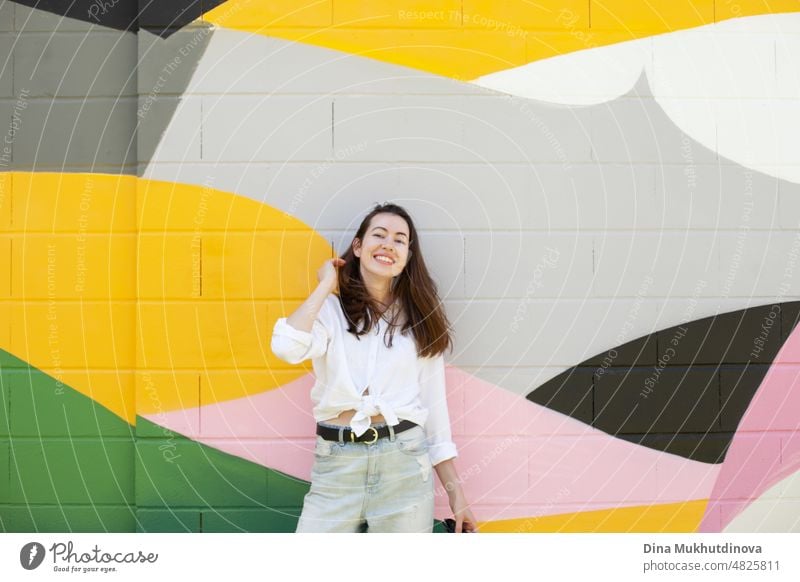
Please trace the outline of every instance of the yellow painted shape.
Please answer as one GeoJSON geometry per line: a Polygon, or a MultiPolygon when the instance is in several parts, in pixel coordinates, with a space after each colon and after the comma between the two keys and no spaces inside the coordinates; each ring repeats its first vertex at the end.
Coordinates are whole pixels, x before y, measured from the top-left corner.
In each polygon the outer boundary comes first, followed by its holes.
{"type": "Polygon", "coordinates": [[[558,2],[535,0],[537,1],[503,0],[463,0],[463,26],[488,29],[497,29],[513,36],[519,29],[537,31],[551,29],[563,30],[568,25],[577,28],[589,28],[590,17],[589,0],[562,0],[558,2]]]}
{"type": "Polygon", "coordinates": [[[11,265],[12,239],[8,236],[0,236],[0,298],[7,298],[10,296],[11,274],[11,265]]]}
{"type": "Polygon", "coordinates": [[[86,299],[135,300],[135,271],[132,267],[136,257],[136,234],[108,234],[76,233],[52,235],[40,233],[16,234],[13,239],[12,268],[12,297],[22,299],[46,299],[63,300],[86,299]]]}
{"type": "Polygon", "coordinates": [[[493,72],[523,65],[527,62],[525,53],[526,35],[509,36],[504,33],[490,30],[474,30],[460,27],[448,29],[411,28],[407,29],[333,28],[315,30],[295,28],[265,29],[243,28],[242,30],[336,50],[363,57],[367,57],[394,64],[413,68],[461,80],[468,80],[493,72]]]}
{"type": "Polygon", "coordinates": [[[575,30],[570,32],[556,31],[545,31],[532,35],[527,36],[526,54],[530,62],[552,57],[554,53],[563,54],[617,43],[632,40],[639,37],[634,32],[608,31],[601,33],[585,30],[575,30]]]}
{"type": "Polygon", "coordinates": [[[329,243],[294,217],[263,204],[212,188],[98,174],[39,175],[18,172],[2,174],[2,210],[11,228],[0,235],[0,297],[6,298],[0,305],[0,347],[100,403],[133,425],[137,412],[151,414],[201,406],[198,373],[214,374],[202,405],[241,397],[276,388],[308,373],[310,366],[289,366],[272,355],[269,345],[275,319],[291,312],[316,285],[316,267],[331,255],[329,243]],[[82,293],[75,289],[79,262],[86,261],[86,288],[82,293]],[[208,253],[203,272],[203,242],[208,253]],[[116,213],[125,206],[125,219],[116,213]],[[8,192],[20,206],[10,204],[8,192]],[[32,232],[21,229],[25,220],[32,232]],[[136,225],[144,228],[137,237],[136,225]]]}
{"type": "Polygon", "coordinates": [[[0,302],[0,346],[7,351],[10,351],[11,337],[10,333],[11,329],[10,323],[11,319],[11,305],[6,302],[0,302]]]}
{"type": "Polygon", "coordinates": [[[153,231],[162,232],[188,231],[194,236],[213,231],[293,230],[308,231],[309,227],[292,216],[251,199],[215,189],[212,184],[199,186],[153,180],[140,179],[137,188],[137,210],[139,230],[145,232],[153,231]]]}
{"type": "MultiPolygon", "coordinates": [[[[119,370],[133,368],[135,362],[134,347],[134,325],[135,301],[106,301],[62,302],[57,298],[53,301],[15,302],[11,303],[11,341],[2,348],[39,369],[55,368],[89,370],[100,368],[119,370]]],[[[91,393],[88,385],[72,386],[87,395],[91,393]]],[[[118,415],[123,416],[122,411],[114,410],[118,415]]]]}
{"type": "MultiPolygon", "coordinates": [[[[12,172],[0,172],[0,234],[10,229],[11,223],[11,205],[13,174],[12,172]]],[[[2,145],[0,145],[0,156],[2,156],[2,145]]]]}
{"type": "Polygon", "coordinates": [[[120,176],[97,174],[35,172],[31,173],[16,172],[14,176],[13,189],[13,231],[27,234],[33,231],[52,233],[136,233],[135,211],[137,178],[133,176],[120,176]]]}
{"type": "Polygon", "coordinates": [[[151,420],[165,426],[165,421],[159,422],[159,416],[173,410],[182,409],[186,411],[187,421],[191,424],[196,424],[199,430],[200,385],[198,371],[181,371],[171,370],[167,371],[139,370],[135,374],[136,399],[137,413],[152,415],[151,420]]]}
{"type": "Polygon", "coordinates": [[[135,225],[136,177],[115,175],[35,172],[0,173],[1,222],[8,220],[6,231],[12,234],[0,239],[0,296],[11,298],[0,304],[0,347],[106,407],[129,423],[135,422],[133,391],[135,288],[135,225]],[[3,277],[10,274],[10,282],[3,277]]]}
{"type": "Polygon", "coordinates": [[[491,532],[500,533],[551,532],[578,533],[597,532],[614,533],[661,533],[694,532],[699,525],[706,507],[708,500],[704,499],[676,503],[645,506],[624,507],[572,513],[493,521],[478,524],[482,533],[491,532]]]}
{"type": "Polygon", "coordinates": [[[138,306],[138,354],[137,369],[188,369],[227,368],[233,371],[240,366],[264,367],[268,364],[269,338],[267,327],[267,308],[265,303],[208,301],[182,301],[178,302],[141,302],[138,306]]]}
{"type": "Polygon", "coordinates": [[[685,29],[714,23],[714,0],[650,0],[638,2],[627,0],[591,0],[591,29],[608,30],[638,31],[659,33],[685,29]]]}
{"type": "Polygon", "coordinates": [[[140,274],[138,281],[138,297],[143,300],[184,299],[200,297],[202,292],[202,275],[201,252],[203,241],[202,236],[185,233],[174,234],[170,232],[146,233],[140,235],[138,242],[137,269],[140,274]]]}
{"type": "Polygon", "coordinates": [[[330,248],[316,232],[285,232],[208,234],[203,239],[203,296],[208,298],[251,299],[279,298],[283,300],[304,299],[313,291],[317,284],[316,278],[310,280],[308,270],[292,269],[290,263],[319,266],[330,256],[330,248]],[[271,275],[266,275],[265,268],[273,270],[271,275]]]}
{"type": "Polygon", "coordinates": [[[135,426],[135,382],[134,373],[129,370],[69,370],[44,368],[42,371],[70,388],[81,387],[79,391],[119,416],[129,424],[135,426]]]}
{"type": "MultiPolygon", "coordinates": [[[[243,397],[276,388],[309,372],[310,365],[289,367],[273,355],[269,346],[275,319],[291,312],[316,286],[316,267],[331,256],[330,243],[293,217],[260,203],[211,188],[140,179],[136,206],[141,227],[138,268],[140,294],[137,309],[137,368],[140,374],[149,374],[152,379],[165,370],[176,370],[178,375],[192,370],[215,374],[215,388],[202,399],[202,405],[243,397]],[[255,370],[263,371],[243,384],[241,374],[255,370]],[[266,373],[267,370],[282,370],[281,374],[266,373]]],[[[139,414],[153,414],[186,408],[188,403],[198,401],[196,382],[183,381],[172,384],[155,383],[157,389],[136,400],[139,414]]],[[[137,393],[142,396],[142,383],[137,382],[137,393]]]]}
{"type": "MultiPolygon", "coordinates": [[[[239,367],[260,369],[286,367],[287,365],[273,355],[270,348],[271,332],[276,319],[291,312],[300,302],[203,301],[157,302],[143,302],[138,305],[138,343],[139,347],[137,365],[138,369],[216,369],[229,370],[234,374],[239,367]]],[[[302,367],[291,367],[298,370],[298,376],[302,367]]],[[[265,385],[258,392],[270,387],[265,385]]],[[[226,396],[219,400],[229,400],[226,396]]]]}
{"type": "MultiPolygon", "coordinates": [[[[325,22],[324,11],[314,4],[306,9],[315,11],[309,19],[303,21],[295,4],[287,1],[255,0],[231,0],[204,14],[204,19],[219,26],[333,49],[398,65],[410,67],[461,80],[469,80],[538,60],[582,50],[715,22],[715,0],[651,0],[647,2],[631,2],[627,0],[539,0],[531,2],[464,0],[461,22],[452,11],[452,2],[440,1],[403,3],[396,0],[333,3],[331,22],[325,22]],[[400,10],[417,11],[417,15],[400,14],[400,10]]],[[[800,4],[785,0],[766,2],[736,0],[742,15],[800,11],[800,4]]],[[[725,1],[717,0],[717,21],[735,16],[733,4],[720,9],[725,1]]]]}
{"type": "Polygon", "coordinates": [[[715,10],[716,21],[720,21],[732,18],[770,13],[794,12],[800,10],[800,2],[797,0],[717,0],[715,10]]]}
{"type": "Polygon", "coordinates": [[[461,25],[462,11],[461,0],[384,0],[379,2],[338,1],[334,3],[333,22],[335,26],[349,27],[400,28],[444,28],[461,25]]]}
{"type": "Polygon", "coordinates": [[[287,26],[309,27],[316,28],[328,26],[332,23],[333,0],[306,0],[302,2],[298,2],[291,0],[246,0],[239,2],[224,2],[212,10],[204,14],[203,21],[212,22],[217,25],[237,29],[257,25],[258,27],[287,26]]]}

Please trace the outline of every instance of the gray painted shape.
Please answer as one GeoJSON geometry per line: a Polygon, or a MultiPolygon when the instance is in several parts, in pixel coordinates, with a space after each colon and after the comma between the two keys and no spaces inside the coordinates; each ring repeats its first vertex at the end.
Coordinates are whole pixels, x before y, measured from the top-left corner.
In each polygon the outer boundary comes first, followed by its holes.
{"type": "Polygon", "coordinates": [[[88,100],[31,100],[25,110],[19,134],[13,143],[13,166],[14,170],[37,171],[70,171],[133,174],[136,166],[135,122],[136,98],[129,97],[120,99],[108,98],[88,100]]]}
{"type": "Polygon", "coordinates": [[[0,34],[0,98],[7,98],[13,96],[13,71],[12,48],[14,45],[14,34],[0,34]]]}
{"type": "Polygon", "coordinates": [[[67,17],[44,10],[37,9],[21,4],[17,3],[15,7],[14,29],[23,32],[60,32],[73,31],[86,32],[93,28],[94,31],[103,30],[111,30],[79,20],[67,17]]]}
{"type": "Polygon", "coordinates": [[[14,49],[14,85],[18,91],[23,87],[27,89],[31,97],[113,97],[131,97],[136,95],[136,37],[132,34],[122,34],[101,29],[87,34],[58,32],[50,34],[20,34],[14,49]]]}
{"type": "Polygon", "coordinates": [[[184,162],[201,159],[202,98],[198,96],[181,97],[171,96],[161,96],[151,101],[145,96],[139,95],[137,117],[138,161],[145,160],[155,155],[167,162],[184,162]],[[165,135],[166,126],[174,130],[165,135]]]}
{"type": "Polygon", "coordinates": [[[14,8],[15,4],[9,0],[0,0],[0,31],[10,31],[14,30],[14,8]]]}
{"type": "Polygon", "coordinates": [[[136,107],[135,79],[136,64],[135,33],[119,32],[16,4],[15,15],[16,43],[14,49],[14,94],[18,97],[25,91],[30,97],[24,110],[20,110],[21,122],[19,132],[14,141],[12,169],[23,171],[53,171],[134,174],[136,167],[135,121],[136,107]]]}
{"type": "Polygon", "coordinates": [[[14,141],[11,169],[27,170],[137,174],[137,157],[149,160],[159,142],[163,128],[168,126],[209,39],[211,27],[206,24],[192,25],[165,40],[144,31],[138,34],[118,31],[7,2],[0,7],[0,19],[19,32],[0,36],[0,50],[11,40],[14,60],[0,76],[0,95],[12,101],[1,102],[6,119],[10,119],[16,98],[23,89],[30,98],[27,107],[22,113],[22,125],[14,141]],[[149,99],[152,106],[146,113],[148,124],[139,132],[141,105],[149,99]],[[178,56],[181,62],[164,73],[163,68],[178,56]],[[160,74],[165,78],[158,91],[153,90],[160,74]],[[8,76],[14,70],[13,86],[8,76]]]}
{"type": "Polygon", "coordinates": [[[778,182],[779,198],[779,202],[781,225],[784,229],[800,230],[800,184],[784,181],[778,182]]]}
{"type": "Polygon", "coordinates": [[[246,34],[236,30],[222,28],[216,30],[192,83],[188,88],[189,92],[220,94],[229,93],[243,94],[294,93],[361,95],[392,95],[475,94],[474,86],[454,79],[337,50],[255,34],[246,34]]]}
{"type": "MultiPolygon", "coordinates": [[[[468,252],[458,254],[427,244],[426,257],[453,256],[458,268],[436,272],[440,288],[448,290],[448,310],[457,332],[458,347],[451,356],[454,363],[486,379],[500,371],[529,370],[539,385],[576,363],[621,343],[618,338],[634,313],[635,326],[624,330],[626,342],[652,328],[674,326],[688,311],[684,301],[670,292],[672,278],[681,280],[680,292],[690,298],[694,279],[705,276],[709,281],[691,312],[693,319],[769,301],[757,298],[719,297],[723,249],[741,225],[744,176],[750,174],[761,204],[750,227],[775,228],[774,203],[782,181],[758,172],[751,172],[687,137],[654,100],[644,74],[627,95],[600,105],[573,107],[516,98],[465,83],[458,93],[383,94],[372,90],[369,81],[351,84],[345,66],[334,81],[325,76],[330,51],[316,49],[322,85],[337,88],[333,100],[333,157],[317,161],[293,159],[288,147],[282,163],[256,157],[257,142],[242,136],[236,158],[242,164],[225,164],[226,168],[257,166],[270,178],[264,186],[227,171],[214,185],[288,212],[314,228],[340,232],[339,251],[362,212],[375,202],[394,198],[420,217],[424,240],[451,230],[461,238],[468,252]],[[559,268],[571,272],[569,264],[544,270],[543,288],[531,287],[542,252],[524,257],[533,240],[539,252],[549,240],[568,252],[560,256],[582,274],[566,278],[559,268]],[[636,296],[641,277],[659,258],[675,267],[657,278],[640,301],[636,296]],[[678,200],[691,201],[704,213],[724,202],[715,216],[686,216],[685,208],[670,202],[673,191],[678,200]],[[616,294],[618,269],[598,268],[624,260],[631,249],[631,273],[616,294]],[[488,276],[485,266],[510,259],[521,256],[517,271],[488,276]],[[601,253],[609,245],[608,232],[630,240],[621,257],[601,253]],[[678,254],[687,237],[704,252],[682,266],[678,254]],[[663,245],[637,246],[664,233],[663,245]],[[249,141],[253,157],[248,165],[241,147],[249,141]],[[680,185],[681,173],[692,171],[695,181],[680,185]],[[717,242],[711,227],[733,235],[717,242]],[[559,295],[560,283],[569,282],[566,295],[559,295]],[[660,249],[658,258],[643,250],[648,248],[660,249]]],[[[268,71],[257,56],[238,58],[235,49],[228,54],[212,44],[208,52],[215,58],[197,69],[207,78],[191,80],[190,89],[214,90],[217,109],[226,105],[225,86],[244,94],[287,87],[308,91],[307,81],[287,79],[293,52],[279,50],[282,41],[247,38],[252,47],[263,40],[268,61],[286,85],[270,86],[262,74],[247,74],[248,66],[259,63],[252,71],[268,71]]],[[[204,177],[202,159],[181,170],[180,181],[201,185],[204,177]]],[[[175,168],[156,159],[146,170],[149,177],[176,176],[175,168]]],[[[383,64],[386,80],[405,73],[405,68],[383,64]]],[[[525,395],[535,387],[528,383],[508,383],[511,390],[525,395]]],[[[306,60],[303,72],[316,66],[313,60],[306,60]]],[[[304,46],[304,58],[313,59],[312,50],[304,46]]]]}
{"type": "MultiPolygon", "coordinates": [[[[137,114],[139,131],[138,138],[138,160],[145,163],[153,158],[165,131],[174,117],[181,100],[205,52],[214,30],[212,26],[204,23],[196,23],[178,31],[165,39],[144,30],[139,31],[138,83],[139,99],[137,114]]],[[[187,135],[179,136],[189,149],[197,147],[197,157],[200,157],[200,117],[196,118],[197,127],[187,135]]],[[[179,155],[178,160],[184,159],[179,155]]]]}
{"type": "Polygon", "coordinates": [[[326,159],[332,156],[331,98],[327,96],[293,95],[267,95],[261,96],[215,95],[202,97],[202,111],[203,159],[215,162],[272,161],[280,162],[286,160],[294,162],[326,159]]]}

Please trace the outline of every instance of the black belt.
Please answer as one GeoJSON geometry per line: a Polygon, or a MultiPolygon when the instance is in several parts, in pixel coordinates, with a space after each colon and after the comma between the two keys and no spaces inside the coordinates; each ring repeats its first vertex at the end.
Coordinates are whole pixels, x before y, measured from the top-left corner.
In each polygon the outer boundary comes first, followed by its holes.
{"type": "MultiPolygon", "coordinates": [[[[378,426],[380,427],[371,426],[360,436],[356,436],[354,431],[348,427],[343,427],[343,438],[344,442],[363,442],[371,444],[382,438],[389,436],[389,425],[378,426]]],[[[339,427],[327,426],[323,426],[317,423],[316,434],[327,440],[335,441],[339,442],[339,427]]],[[[408,420],[403,420],[393,427],[395,435],[396,434],[420,425],[408,420]]]]}

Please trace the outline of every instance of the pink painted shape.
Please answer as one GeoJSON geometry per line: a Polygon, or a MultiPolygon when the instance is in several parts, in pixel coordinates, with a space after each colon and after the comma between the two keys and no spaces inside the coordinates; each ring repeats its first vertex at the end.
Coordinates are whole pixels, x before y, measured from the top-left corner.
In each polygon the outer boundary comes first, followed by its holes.
{"type": "MultiPolygon", "coordinates": [[[[719,467],[629,443],[453,368],[447,367],[448,402],[454,439],[459,450],[456,464],[473,511],[480,521],[531,517],[530,509],[535,507],[541,516],[585,510],[675,502],[706,498],[711,492],[719,467]]],[[[309,393],[315,379],[309,374],[277,390],[269,390],[258,395],[200,407],[200,432],[182,410],[147,418],[178,433],[228,453],[308,481],[313,461],[314,424],[309,393]]],[[[440,518],[450,515],[446,493],[437,479],[436,516],[440,518]]]]}
{"type": "Polygon", "coordinates": [[[800,325],[793,331],[780,350],[743,416],[728,450],[699,529],[702,532],[720,532],[743,510],[772,486],[800,468],[800,438],[795,437],[800,431],[800,368],[796,363],[800,361],[800,325]]]}

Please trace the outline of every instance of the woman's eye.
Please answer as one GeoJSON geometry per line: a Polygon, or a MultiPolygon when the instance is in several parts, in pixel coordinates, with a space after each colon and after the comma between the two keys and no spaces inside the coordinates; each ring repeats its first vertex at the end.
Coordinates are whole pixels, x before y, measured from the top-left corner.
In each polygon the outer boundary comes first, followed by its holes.
{"type": "Polygon", "coordinates": [[[396,240],[395,242],[401,245],[404,245],[405,244],[404,241],[400,240],[396,240]]]}

